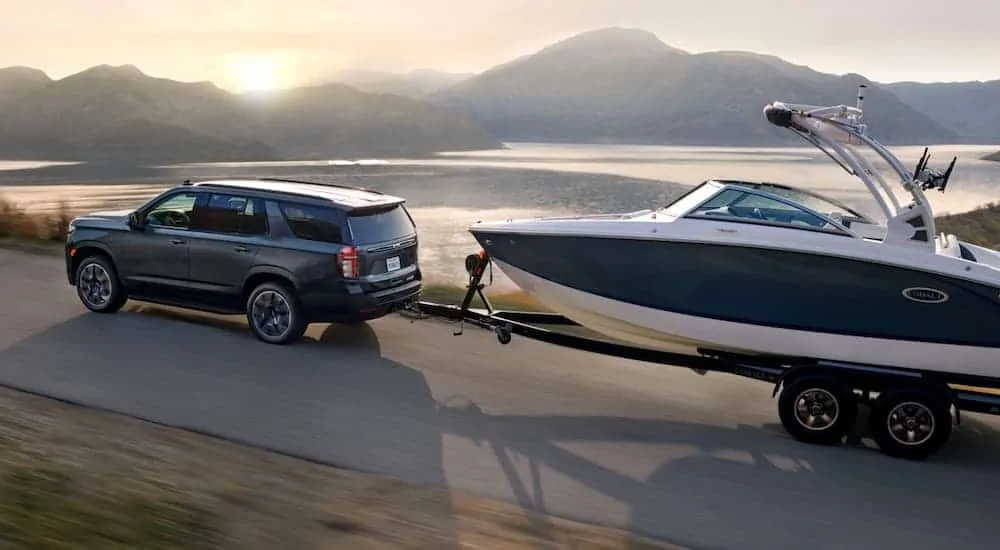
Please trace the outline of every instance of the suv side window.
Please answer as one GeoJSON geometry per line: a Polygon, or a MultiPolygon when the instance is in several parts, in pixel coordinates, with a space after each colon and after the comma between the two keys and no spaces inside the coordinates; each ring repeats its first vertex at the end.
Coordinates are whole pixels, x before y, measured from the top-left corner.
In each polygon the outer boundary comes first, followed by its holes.
{"type": "Polygon", "coordinates": [[[155,227],[163,227],[175,229],[188,229],[191,223],[191,219],[198,196],[196,192],[181,192],[167,197],[150,208],[145,215],[145,223],[155,227]]]}
{"type": "Polygon", "coordinates": [[[336,209],[302,204],[282,202],[279,207],[292,232],[296,237],[309,240],[341,244],[345,244],[342,228],[343,213],[336,209]]]}
{"type": "Polygon", "coordinates": [[[199,203],[194,210],[191,221],[191,230],[219,233],[249,235],[262,235],[267,233],[267,218],[262,199],[219,193],[210,193],[204,202],[199,203]]]}

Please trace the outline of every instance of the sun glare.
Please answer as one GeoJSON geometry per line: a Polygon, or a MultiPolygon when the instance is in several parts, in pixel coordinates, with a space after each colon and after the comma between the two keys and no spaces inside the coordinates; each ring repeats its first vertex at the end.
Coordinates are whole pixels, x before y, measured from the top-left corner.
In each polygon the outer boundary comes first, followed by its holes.
{"type": "Polygon", "coordinates": [[[260,58],[248,58],[240,61],[236,67],[236,71],[239,83],[239,87],[242,92],[263,91],[268,91],[276,88],[280,85],[276,63],[271,60],[260,58]]]}

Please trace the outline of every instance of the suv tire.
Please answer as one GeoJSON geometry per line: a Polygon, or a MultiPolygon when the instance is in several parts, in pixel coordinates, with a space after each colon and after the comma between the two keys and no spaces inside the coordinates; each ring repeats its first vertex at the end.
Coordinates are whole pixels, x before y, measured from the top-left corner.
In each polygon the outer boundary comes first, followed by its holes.
{"type": "Polygon", "coordinates": [[[116,313],[122,308],[128,299],[113,263],[104,254],[96,254],[83,259],[77,267],[75,275],[75,284],[78,297],[86,308],[93,312],[100,313],[116,313]]]}
{"type": "Polygon", "coordinates": [[[250,329],[258,339],[270,344],[283,345],[295,342],[303,335],[307,327],[303,314],[302,308],[296,295],[287,285],[273,282],[266,282],[257,286],[249,295],[245,306],[247,319],[250,329]]]}

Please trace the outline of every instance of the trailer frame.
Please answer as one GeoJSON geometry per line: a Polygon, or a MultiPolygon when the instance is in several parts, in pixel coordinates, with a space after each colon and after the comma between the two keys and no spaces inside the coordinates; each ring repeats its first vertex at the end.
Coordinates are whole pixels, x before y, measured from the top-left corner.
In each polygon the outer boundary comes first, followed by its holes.
{"type": "Polygon", "coordinates": [[[586,337],[549,327],[584,328],[577,323],[555,312],[497,310],[483,291],[489,284],[482,281],[489,268],[492,282],[492,261],[485,250],[466,256],[465,268],[469,276],[463,301],[458,306],[419,299],[408,310],[419,315],[448,319],[459,323],[455,336],[463,335],[465,323],[493,332],[501,345],[510,344],[514,335],[566,348],[655,364],[691,369],[701,375],[711,372],[730,374],[772,384],[772,399],[780,394],[778,413],[787,432],[801,442],[829,445],[839,443],[853,427],[858,405],[868,405],[872,408],[871,432],[882,453],[899,458],[921,460],[935,454],[949,439],[953,426],[961,424],[961,411],[1000,416],[1000,379],[973,375],[924,371],[902,367],[862,364],[807,357],[745,355],[703,348],[695,355],[649,349],[616,342],[611,339],[586,337]],[[835,399],[836,412],[827,429],[810,427],[796,419],[798,411],[810,407],[818,411],[815,400],[835,399]],[[920,431],[930,425],[930,433],[918,443],[901,440],[894,425],[908,433],[920,431]],[[909,406],[924,422],[898,416],[909,406]],[[802,402],[810,393],[814,395],[810,405],[803,407],[802,402]],[[478,297],[484,308],[473,308],[472,303],[478,297]]]}

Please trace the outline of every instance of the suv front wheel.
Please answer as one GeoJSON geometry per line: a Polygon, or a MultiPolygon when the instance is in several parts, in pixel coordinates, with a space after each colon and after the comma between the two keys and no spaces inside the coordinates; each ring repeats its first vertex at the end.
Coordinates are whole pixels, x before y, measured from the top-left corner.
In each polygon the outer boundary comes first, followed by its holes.
{"type": "Polygon", "coordinates": [[[120,282],[117,272],[112,263],[105,255],[94,255],[85,258],[78,264],[75,276],[75,284],[78,296],[85,307],[94,312],[101,313],[115,313],[123,307],[128,298],[120,282]]]}
{"type": "Polygon", "coordinates": [[[280,345],[292,343],[300,338],[307,328],[298,299],[294,292],[285,285],[271,282],[266,282],[256,287],[250,294],[246,303],[246,315],[250,328],[256,337],[267,343],[280,345]]]}

